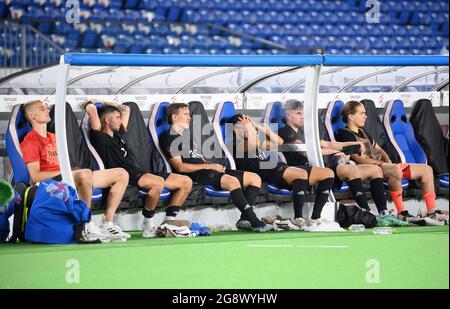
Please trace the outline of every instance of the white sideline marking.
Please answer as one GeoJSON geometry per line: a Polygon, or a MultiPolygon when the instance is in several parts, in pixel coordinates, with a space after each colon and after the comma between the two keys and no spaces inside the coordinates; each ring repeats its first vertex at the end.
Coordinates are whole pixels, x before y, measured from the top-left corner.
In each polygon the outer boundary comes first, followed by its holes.
{"type": "Polygon", "coordinates": [[[296,248],[337,248],[339,249],[344,248],[348,248],[348,246],[342,245],[325,245],[319,246],[321,245],[314,246],[314,245],[312,246],[296,246],[296,248]]]}
{"type": "Polygon", "coordinates": [[[339,249],[344,248],[348,248],[348,246],[344,245],[307,245],[303,246],[285,245],[248,245],[248,247],[256,247],[279,248],[322,248],[337,248],[339,249]]]}
{"type": "Polygon", "coordinates": [[[249,247],[262,247],[279,248],[291,248],[295,246],[292,245],[246,245],[249,247]]]}

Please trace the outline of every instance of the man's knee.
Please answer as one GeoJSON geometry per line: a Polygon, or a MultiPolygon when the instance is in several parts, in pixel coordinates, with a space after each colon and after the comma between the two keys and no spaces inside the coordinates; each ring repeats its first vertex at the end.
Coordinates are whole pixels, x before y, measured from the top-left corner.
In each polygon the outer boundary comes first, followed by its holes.
{"type": "Polygon", "coordinates": [[[381,178],[383,177],[383,173],[382,169],[378,166],[374,166],[374,178],[381,178]]]}
{"type": "Polygon", "coordinates": [[[140,186],[145,188],[148,189],[160,192],[164,189],[164,186],[165,182],[163,178],[162,177],[153,175],[153,177],[149,177],[142,182],[142,186],[140,183],[140,186]]]}
{"type": "Polygon", "coordinates": [[[335,176],[334,172],[332,172],[334,171],[328,168],[324,168],[324,175],[323,179],[334,178],[335,176]]]}
{"type": "Polygon", "coordinates": [[[373,179],[379,178],[383,178],[383,173],[382,169],[378,166],[373,165],[371,166],[367,166],[363,168],[366,169],[365,173],[367,174],[368,178],[373,179]]]}
{"type": "Polygon", "coordinates": [[[87,169],[84,169],[79,171],[75,174],[74,181],[80,185],[88,185],[88,184],[92,185],[93,181],[93,175],[91,170],[87,169]]]}
{"type": "Polygon", "coordinates": [[[306,180],[308,179],[308,175],[307,171],[303,169],[298,168],[296,169],[295,170],[295,179],[299,179],[306,180]]]}
{"type": "Polygon", "coordinates": [[[238,179],[235,177],[228,175],[223,175],[221,181],[223,186],[224,186],[232,190],[240,187],[240,183],[238,179]]]}
{"type": "Polygon", "coordinates": [[[129,175],[127,171],[125,169],[121,168],[117,168],[117,177],[116,181],[119,181],[128,183],[129,179],[129,175]]]}
{"type": "Polygon", "coordinates": [[[393,177],[401,179],[403,176],[403,172],[400,166],[399,165],[395,165],[392,169],[392,175],[393,177]]]}
{"type": "Polygon", "coordinates": [[[192,179],[187,176],[181,176],[181,189],[188,191],[190,191],[192,187],[193,183],[192,179]]]}
{"type": "Polygon", "coordinates": [[[260,188],[261,186],[262,181],[260,177],[256,173],[246,172],[244,173],[244,177],[248,178],[248,184],[252,186],[260,188]]]}
{"type": "Polygon", "coordinates": [[[164,178],[160,177],[161,176],[156,176],[156,180],[155,178],[153,186],[154,188],[155,189],[159,191],[162,191],[164,188],[165,181],[164,178]]]}
{"type": "Polygon", "coordinates": [[[361,178],[361,175],[358,168],[359,167],[348,165],[344,167],[343,172],[344,179],[348,179],[350,180],[354,179],[361,178]]]}
{"type": "Polygon", "coordinates": [[[433,176],[433,170],[431,166],[427,165],[425,165],[425,167],[427,174],[433,176]]]}

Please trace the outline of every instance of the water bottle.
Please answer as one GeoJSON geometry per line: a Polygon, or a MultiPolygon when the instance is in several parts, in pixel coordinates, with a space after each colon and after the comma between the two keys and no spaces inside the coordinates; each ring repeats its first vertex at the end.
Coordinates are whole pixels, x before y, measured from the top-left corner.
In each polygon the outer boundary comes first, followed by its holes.
{"type": "Polygon", "coordinates": [[[214,225],[209,225],[207,226],[212,233],[215,233],[225,231],[232,231],[236,229],[234,228],[233,227],[233,226],[225,224],[212,224],[214,225]]]}
{"type": "Polygon", "coordinates": [[[363,232],[365,230],[365,226],[362,224],[353,224],[348,228],[353,232],[363,232]]]}
{"type": "Polygon", "coordinates": [[[391,227],[377,227],[373,229],[373,234],[378,235],[389,235],[393,233],[393,231],[391,227]]]}

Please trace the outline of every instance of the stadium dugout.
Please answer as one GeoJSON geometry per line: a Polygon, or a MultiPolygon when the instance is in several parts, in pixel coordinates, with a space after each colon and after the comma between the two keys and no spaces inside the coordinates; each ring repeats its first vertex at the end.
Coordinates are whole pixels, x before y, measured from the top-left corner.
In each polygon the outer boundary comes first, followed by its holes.
{"type": "MultiPolygon", "coordinates": [[[[31,99],[40,99],[51,105],[55,103],[55,115],[65,115],[66,105],[61,102],[68,102],[79,115],[81,104],[90,97],[117,102],[136,102],[146,122],[155,103],[201,101],[211,120],[219,103],[231,101],[238,111],[243,111],[261,121],[267,105],[276,101],[283,102],[292,97],[305,102],[305,144],[304,149],[312,166],[324,166],[318,142],[326,122],[321,116],[331,102],[352,100],[373,100],[380,113],[390,100],[402,100],[407,109],[412,108],[416,102],[422,99],[429,99],[438,117],[442,120],[442,106],[448,105],[448,94],[445,90],[445,76],[448,72],[448,58],[443,56],[346,56],[324,55],[298,56],[210,56],[165,55],[65,54],[58,65],[34,70],[2,81],[0,88],[10,88],[9,104],[14,105],[23,103],[31,99]],[[24,88],[27,95],[14,95],[14,89],[24,88]]],[[[193,203],[207,206],[187,207],[180,215],[188,219],[213,224],[232,224],[237,218],[237,212],[222,201],[221,206],[207,207],[212,203],[201,199],[193,203]]],[[[66,123],[63,117],[56,117],[55,124],[62,176],[67,183],[73,183],[70,171],[66,134],[66,123]]],[[[271,200],[266,193],[255,208],[259,215],[273,214],[278,209],[283,216],[290,216],[290,207],[278,207],[291,200],[271,200]]],[[[139,227],[133,218],[138,213],[130,208],[119,213],[119,222],[125,229],[132,230],[139,227]]],[[[326,218],[334,220],[339,201],[332,194],[323,212],[326,218]]],[[[441,194],[438,199],[439,207],[445,209],[449,206],[441,194]]],[[[420,204],[412,198],[407,201],[416,207],[420,204]]],[[[2,112],[8,112],[9,107],[2,105],[2,112]]],[[[445,175],[441,175],[441,183],[445,182],[445,175]]]]}
{"type": "MultiPolygon", "coordinates": [[[[319,140],[326,135],[327,110],[331,102],[355,100],[372,101],[380,122],[391,101],[401,100],[404,108],[397,111],[408,118],[414,109],[426,110],[427,119],[410,120],[415,131],[418,123],[431,123],[431,119],[438,119],[433,128],[443,131],[439,141],[448,142],[448,56],[338,56],[324,55],[302,56],[190,56],[82,54],[65,54],[58,65],[37,68],[0,80],[0,113],[6,122],[20,105],[35,98],[54,106],[58,154],[64,182],[72,183],[67,135],[66,108],[70,105],[78,122],[82,120],[82,103],[91,98],[112,102],[134,102],[151,132],[152,123],[164,125],[161,119],[150,119],[154,107],[177,102],[201,102],[211,123],[220,103],[230,102],[238,112],[245,112],[262,124],[266,107],[275,101],[284,104],[289,98],[304,101],[304,126],[305,144],[296,150],[306,151],[310,165],[324,166],[319,140]]],[[[133,236],[125,245],[109,244],[93,245],[96,250],[86,250],[86,246],[32,246],[21,244],[1,251],[3,261],[0,272],[7,273],[10,280],[0,280],[0,287],[75,287],[62,281],[65,261],[76,258],[83,267],[81,280],[77,287],[178,288],[307,288],[315,287],[338,288],[408,287],[448,288],[448,227],[394,228],[394,236],[371,236],[373,231],[323,234],[294,232],[255,234],[232,232],[195,239],[141,239],[138,232],[130,232],[133,236]],[[367,261],[375,260],[383,264],[382,280],[375,285],[366,279],[367,261]],[[189,258],[189,267],[175,268],[148,267],[141,259],[149,256],[165,265],[179,264],[180,251],[189,258]],[[32,251],[35,264],[27,262],[32,251]],[[415,271],[398,273],[406,267],[415,271]],[[108,280],[113,271],[116,280],[108,280]],[[22,268],[11,267],[19,262],[22,268]],[[430,263],[443,267],[429,267],[430,263]]],[[[230,226],[239,218],[238,210],[222,199],[217,204],[207,199],[198,186],[194,201],[183,207],[177,218],[213,225],[230,226]]],[[[258,198],[255,210],[258,216],[278,214],[287,217],[293,216],[290,201],[271,199],[266,186],[258,198]]],[[[448,166],[435,156],[437,146],[421,144],[428,161],[436,166],[435,177],[441,189],[445,189],[448,166]]],[[[125,230],[132,231],[140,229],[140,208],[128,206],[118,210],[117,221],[125,230]]],[[[323,211],[325,217],[334,220],[341,196],[332,194],[323,211]]],[[[423,204],[413,195],[405,195],[405,205],[413,214],[423,204]]],[[[444,190],[439,190],[436,202],[438,208],[448,210],[448,197],[444,190]]],[[[423,142],[423,130],[413,132],[418,143],[423,142]]],[[[157,208],[156,222],[163,220],[163,212],[157,208]]],[[[5,145],[10,148],[14,141],[8,137],[5,145]]],[[[94,220],[100,220],[100,214],[94,209],[94,220]]],[[[309,215],[312,206],[310,201],[305,208],[309,215]]],[[[412,140],[410,129],[407,139],[412,140]]],[[[13,172],[12,178],[20,177],[13,172]]],[[[387,208],[394,209],[390,202],[387,208]]]]}

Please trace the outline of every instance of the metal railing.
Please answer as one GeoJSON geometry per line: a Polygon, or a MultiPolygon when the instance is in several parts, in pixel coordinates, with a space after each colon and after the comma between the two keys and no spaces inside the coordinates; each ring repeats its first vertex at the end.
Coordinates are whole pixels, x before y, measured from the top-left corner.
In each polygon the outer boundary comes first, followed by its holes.
{"type": "Polygon", "coordinates": [[[0,21],[0,78],[28,68],[58,62],[60,55],[64,53],[64,50],[30,25],[22,25],[8,20],[0,21]]]}

